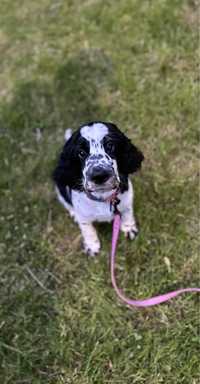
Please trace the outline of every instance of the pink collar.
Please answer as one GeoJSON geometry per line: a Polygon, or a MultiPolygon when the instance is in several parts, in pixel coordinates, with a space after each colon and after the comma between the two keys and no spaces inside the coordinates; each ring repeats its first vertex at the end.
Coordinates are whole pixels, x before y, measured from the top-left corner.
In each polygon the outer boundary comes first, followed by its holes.
{"type": "Polygon", "coordinates": [[[119,288],[118,288],[115,277],[115,257],[117,245],[117,242],[120,228],[121,220],[119,212],[116,212],[115,215],[113,223],[112,243],[111,256],[111,278],[112,284],[119,298],[126,304],[130,306],[141,307],[147,307],[157,305],[161,303],[165,302],[185,292],[199,292],[200,294],[200,288],[185,288],[173,291],[162,295],[154,296],[154,297],[142,300],[135,300],[127,298],[119,288]]]}

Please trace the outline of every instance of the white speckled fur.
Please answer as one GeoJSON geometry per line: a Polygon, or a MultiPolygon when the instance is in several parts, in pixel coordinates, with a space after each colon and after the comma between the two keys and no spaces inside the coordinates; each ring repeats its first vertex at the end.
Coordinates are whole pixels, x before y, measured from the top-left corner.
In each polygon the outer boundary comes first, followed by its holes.
{"type": "Polygon", "coordinates": [[[103,124],[99,123],[95,123],[95,124],[88,126],[87,125],[83,127],[82,127],[80,132],[83,137],[90,142],[90,154],[96,154],[100,153],[105,155],[105,152],[102,144],[101,143],[101,142],[103,139],[108,133],[108,128],[103,124]]]}

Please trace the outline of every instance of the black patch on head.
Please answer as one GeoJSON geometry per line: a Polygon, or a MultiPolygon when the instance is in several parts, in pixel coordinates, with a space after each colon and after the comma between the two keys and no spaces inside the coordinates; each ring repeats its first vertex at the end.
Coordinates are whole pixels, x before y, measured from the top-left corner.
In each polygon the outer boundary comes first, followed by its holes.
{"type": "Polygon", "coordinates": [[[105,136],[104,141],[104,147],[106,152],[112,157],[116,159],[118,167],[119,174],[127,175],[135,172],[141,168],[141,164],[144,158],[142,152],[133,144],[131,142],[118,128],[115,124],[111,123],[103,123],[109,128],[109,134],[105,136]]]}

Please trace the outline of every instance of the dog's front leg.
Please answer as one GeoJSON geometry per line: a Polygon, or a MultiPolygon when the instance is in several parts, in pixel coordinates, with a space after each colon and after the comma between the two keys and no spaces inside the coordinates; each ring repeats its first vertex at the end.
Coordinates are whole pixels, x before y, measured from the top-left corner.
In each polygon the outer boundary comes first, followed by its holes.
{"type": "Polygon", "coordinates": [[[130,207],[128,208],[122,212],[121,217],[121,230],[124,232],[125,236],[132,240],[136,237],[138,233],[138,229],[136,223],[133,213],[132,207],[130,207]]]}
{"type": "Polygon", "coordinates": [[[138,233],[138,229],[136,223],[135,216],[134,218],[133,205],[134,196],[132,184],[129,180],[129,186],[128,191],[124,192],[122,196],[122,202],[120,211],[121,213],[121,229],[124,233],[126,237],[130,238],[132,240],[136,237],[138,233]]]}
{"type": "Polygon", "coordinates": [[[85,252],[89,254],[90,256],[94,256],[99,252],[100,248],[100,242],[99,240],[95,229],[91,222],[84,221],[80,221],[78,222],[83,238],[84,248],[85,252]]]}

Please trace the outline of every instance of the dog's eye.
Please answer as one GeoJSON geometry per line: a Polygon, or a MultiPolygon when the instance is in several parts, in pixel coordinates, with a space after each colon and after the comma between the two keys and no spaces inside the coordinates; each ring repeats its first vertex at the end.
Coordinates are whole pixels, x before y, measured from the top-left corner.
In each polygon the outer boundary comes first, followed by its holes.
{"type": "Polygon", "coordinates": [[[81,149],[81,151],[80,149],[78,154],[79,156],[82,160],[86,158],[87,154],[84,150],[81,149]]]}
{"type": "Polygon", "coordinates": [[[106,149],[108,152],[108,153],[112,154],[113,153],[115,148],[113,143],[110,141],[111,142],[107,142],[106,145],[106,149]]]}

